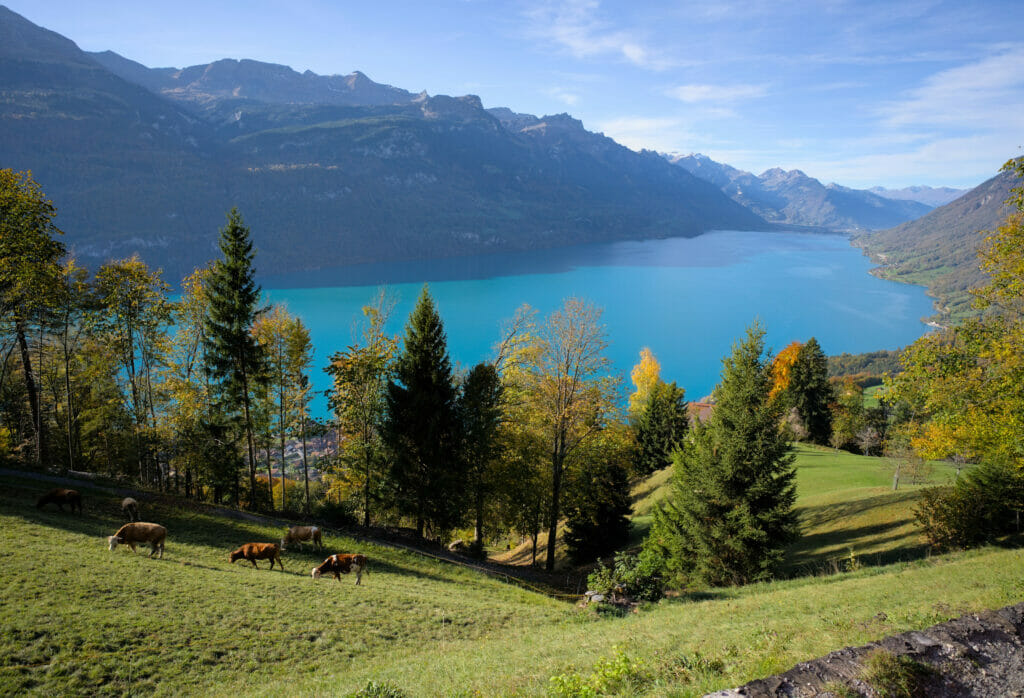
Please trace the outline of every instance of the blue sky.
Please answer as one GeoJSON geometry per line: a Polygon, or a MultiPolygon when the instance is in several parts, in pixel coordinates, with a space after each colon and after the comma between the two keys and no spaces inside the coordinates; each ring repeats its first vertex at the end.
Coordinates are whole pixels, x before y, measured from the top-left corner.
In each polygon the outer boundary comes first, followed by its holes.
{"type": "Polygon", "coordinates": [[[717,2],[643,2],[470,0],[357,3],[338,0],[179,0],[173,3],[117,0],[6,0],[7,7],[93,51],[110,49],[152,67],[193,65],[223,58],[252,58],[325,74],[362,71],[376,81],[430,94],[478,94],[487,107],[502,106],[537,115],[566,112],[627,146],[669,152],[702,152],[720,161],[758,173],[770,167],[797,168],[824,181],[859,187],[921,184],[971,187],[992,176],[1006,159],[1024,153],[1024,1],[1010,1],[721,0],[717,2]]]}

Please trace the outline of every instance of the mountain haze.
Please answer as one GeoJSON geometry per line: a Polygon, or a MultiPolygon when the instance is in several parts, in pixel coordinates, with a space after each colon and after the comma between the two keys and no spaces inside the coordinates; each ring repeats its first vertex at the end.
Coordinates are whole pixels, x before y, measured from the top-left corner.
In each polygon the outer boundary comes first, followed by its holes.
{"type": "Polygon", "coordinates": [[[925,215],[932,207],[913,201],[900,201],[884,198],[868,191],[852,189],[835,184],[824,185],[799,170],[770,169],[758,176],[715,161],[701,154],[691,154],[686,156],[674,155],[665,156],[668,161],[714,184],[733,199],[771,222],[844,231],[851,230],[869,230],[889,227],[925,215]]]}
{"type": "Polygon", "coordinates": [[[917,201],[933,208],[947,204],[966,193],[969,190],[946,187],[912,186],[898,189],[889,189],[877,186],[869,189],[870,192],[889,199],[917,201]]]}
{"type": "Polygon", "coordinates": [[[59,210],[58,223],[78,260],[90,266],[137,252],[152,264],[163,266],[172,282],[216,255],[215,241],[227,210],[237,205],[252,229],[261,269],[286,272],[358,263],[541,248],[586,242],[696,235],[712,229],[765,229],[770,226],[713,186],[651,154],[637,154],[564,115],[537,117],[485,110],[477,97],[428,96],[374,83],[364,75],[320,76],[258,61],[225,60],[190,68],[149,68],[112,53],[86,54],[70,41],[0,7],[0,164],[17,170],[30,169],[59,210]]]}

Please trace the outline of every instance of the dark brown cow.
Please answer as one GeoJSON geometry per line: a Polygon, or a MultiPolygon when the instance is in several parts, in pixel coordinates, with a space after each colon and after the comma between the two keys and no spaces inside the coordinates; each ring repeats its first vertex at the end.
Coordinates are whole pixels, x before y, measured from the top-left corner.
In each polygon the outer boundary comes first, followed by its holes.
{"type": "Polygon", "coordinates": [[[46,504],[51,503],[56,504],[61,512],[63,512],[63,505],[67,503],[73,513],[77,507],[78,513],[82,514],[82,501],[80,493],[75,490],[60,488],[56,488],[43,495],[37,502],[37,509],[42,509],[46,504]]]}
{"type": "Polygon", "coordinates": [[[229,559],[232,564],[239,559],[244,559],[250,561],[254,568],[259,568],[255,560],[264,559],[270,560],[270,569],[273,570],[275,559],[281,570],[284,571],[279,552],[279,546],[274,543],[247,543],[230,553],[229,559]]]}
{"type": "Polygon", "coordinates": [[[317,579],[327,572],[333,573],[334,578],[341,582],[341,574],[346,574],[353,571],[356,576],[356,585],[361,584],[361,576],[367,565],[367,558],[361,554],[336,554],[330,556],[317,567],[313,569],[311,575],[313,579],[317,579]]]}

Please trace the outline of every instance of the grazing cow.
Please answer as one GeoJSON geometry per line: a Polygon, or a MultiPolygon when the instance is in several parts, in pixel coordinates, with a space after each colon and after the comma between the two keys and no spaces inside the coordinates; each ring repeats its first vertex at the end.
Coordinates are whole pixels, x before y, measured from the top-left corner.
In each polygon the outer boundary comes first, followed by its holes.
{"type": "Polygon", "coordinates": [[[135,543],[149,543],[151,549],[150,558],[159,550],[159,557],[162,558],[167,531],[164,526],[152,523],[142,522],[132,522],[124,525],[112,536],[108,537],[109,548],[112,552],[120,544],[127,545],[135,553],[135,543]]]}
{"type": "Polygon", "coordinates": [[[250,561],[255,568],[259,568],[255,560],[262,559],[270,559],[270,569],[273,570],[275,559],[283,572],[283,563],[281,562],[278,545],[274,543],[247,543],[230,553],[229,560],[232,563],[239,559],[244,559],[250,561]]]}
{"type": "Polygon", "coordinates": [[[79,514],[82,514],[82,501],[80,493],[75,490],[60,488],[56,488],[43,495],[37,502],[37,509],[42,509],[46,504],[51,503],[56,504],[61,512],[63,512],[63,505],[68,504],[72,513],[77,508],[79,514]]]}
{"type": "Polygon", "coordinates": [[[312,579],[317,579],[327,572],[333,573],[334,578],[341,582],[341,574],[346,574],[353,571],[356,576],[356,585],[361,584],[361,577],[368,564],[367,558],[361,554],[335,554],[330,556],[322,563],[311,571],[312,579]]]}
{"type": "Polygon", "coordinates": [[[126,516],[129,522],[136,522],[140,520],[138,505],[137,501],[131,497],[127,497],[123,499],[121,506],[123,514],[126,516]]]}
{"type": "Polygon", "coordinates": [[[300,548],[303,543],[311,541],[318,550],[322,550],[322,537],[321,528],[317,526],[293,526],[287,530],[285,536],[281,541],[281,549],[285,550],[288,544],[295,543],[300,543],[300,548]]]}

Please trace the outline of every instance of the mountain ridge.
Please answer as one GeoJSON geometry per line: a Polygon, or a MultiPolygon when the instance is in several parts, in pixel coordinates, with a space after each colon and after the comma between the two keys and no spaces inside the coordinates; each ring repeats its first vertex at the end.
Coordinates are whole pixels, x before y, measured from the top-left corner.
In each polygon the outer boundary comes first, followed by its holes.
{"type": "Polygon", "coordinates": [[[260,267],[285,272],[369,262],[468,255],[630,239],[696,235],[713,229],[768,230],[770,225],[705,182],[663,160],[629,150],[565,114],[525,118],[517,130],[484,108],[478,97],[417,94],[377,84],[361,73],[324,78],[273,64],[229,59],[190,69],[150,68],[109,52],[85,54],[72,42],[5,9],[0,15],[0,36],[18,36],[0,49],[0,82],[6,87],[0,109],[0,161],[8,168],[31,170],[55,206],[70,249],[87,266],[136,253],[175,280],[216,256],[216,236],[226,211],[236,205],[252,229],[260,267]],[[321,87],[343,85],[338,101],[351,100],[354,89],[367,104],[323,104],[321,87]],[[275,75],[291,85],[275,98],[266,91],[275,75]]]}
{"type": "Polygon", "coordinates": [[[836,231],[853,231],[885,228],[917,218],[931,210],[930,206],[912,201],[887,199],[866,190],[858,190],[832,183],[827,185],[797,169],[787,171],[779,167],[771,168],[758,175],[717,162],[702,154],[676,155],[664,155],[667,161],[713,183],[734,200],[773,223],[821,227],[836,231]]]}

